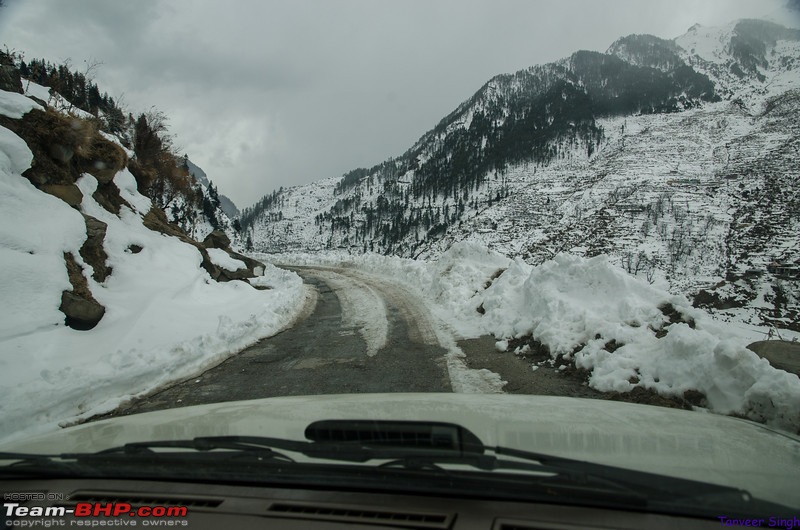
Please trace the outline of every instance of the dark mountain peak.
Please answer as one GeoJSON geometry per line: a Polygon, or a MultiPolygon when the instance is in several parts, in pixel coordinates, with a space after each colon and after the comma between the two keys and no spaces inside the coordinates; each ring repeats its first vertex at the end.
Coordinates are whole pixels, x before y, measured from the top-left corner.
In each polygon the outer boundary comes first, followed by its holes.
{"type": "Polygon", "coordinates": [[[786,40],[795,41],[800,40],[800,30],[789,28],[777,23],[765,20],[757,19],[741,19],[736,24],[734,28],[734,37],[748,41],[757,42],[766,46],[774,46],[780,40],[786,40]]]}
{"type": "Polygon", "coordinates": [[[666,72],[671,71],[685,64],[679,55],[680,48],[672,41],[663,39],[647,34],[633,34],[619,39],[612,44],[606,53],[617,57],[633,65],[654,68],[666,72]]]}
{"type": "Polygon", "coordinates": [[[622,38],[615,50],[634,49],[641,44],[637,52],[641,61],[630,61],[615,55],[584,51],[575,52],[569,59],[569,72],[591,97],[594,115],[617,115],[656,112],[672,112],[697,105],[701,101],[712,101],[716,99],[713,83],[704,75],[697,72],[683,62],[675,53],[676,45],[658,43],[658,39],[639,38],[635,36],[627,42],[622,38]],[[655,68],[654,64],[671,65],[670,69],[655,68]]]}
{"type": "Polygon", "coordinates": [[[728,51],[736,60],[744,72],[759,76],[758,68],[767,68],[769,64],[767,57],[768,52],[780,40],[800,40],[800,30],[787,28],[778,24],[764,20],[750,19],[743,19],[736,24],[728,46],[728,51]]]}

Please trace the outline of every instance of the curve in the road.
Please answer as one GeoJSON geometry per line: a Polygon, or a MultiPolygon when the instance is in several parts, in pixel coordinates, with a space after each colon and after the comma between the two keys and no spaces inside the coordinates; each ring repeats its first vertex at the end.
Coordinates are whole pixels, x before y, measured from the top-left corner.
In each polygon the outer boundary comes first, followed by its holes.
{"type": "Polygon", "coordinates": [[[200,375],[125,404],[109,416],[199,404],[278,396],[381,392],[452,392],[446,357],[448,352],[439,344],[424,307],[415,305],[402,288],[348,271],[325,268],[297,268],[293,269],[317,292],[316,305],[310,315],[288,330],[260,341],[200,375]]]}

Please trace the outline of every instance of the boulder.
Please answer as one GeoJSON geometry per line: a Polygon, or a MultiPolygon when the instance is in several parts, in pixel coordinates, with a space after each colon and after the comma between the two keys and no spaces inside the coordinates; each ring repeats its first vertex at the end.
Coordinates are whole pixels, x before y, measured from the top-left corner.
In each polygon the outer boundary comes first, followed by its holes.
{"type": "Polygon", "coordinates": [[[71,206],[76,208],[80,206],[83,196],[77,185],[73,184],[43,184],[40,189],[45,192],[62,200],[71,206]]]}
{"type": "Polygon", "coordinates": [[[254,276],[251,270],[247,269],[242,269],[235,271],[230,271],[225,269],[221,269],[219,277],[218,276],[217,281],[225,281],[240,280],[245,281],[249,278],[254,276]]]}
{"type": "Polygon", "coordinates": [[[65,314],[65,324],[71,328],[78,330],[89,330],[95,327],[105,314],[105,308],[95,300],[91,300],[81,297],[70,291],[63,291],[59,309],[65,314]]]}
{"type": "Polygon", "coordinates": [[[201,244],[192,239],[178,226],[169,222],[163,210],[153,204],[148,213],[144,216],[142,220],[145,227],[153,231],[159,232],[166,235],[176,237],[182,241],[196,247],[201,248],[201,244]]]}
{"type": "Polygon", "coordinates": [[[222,269],[213,263],[210,258],[206,249],[201,247],[197,247],[202,256],[201,267],[206,270],[213,280],[217,281],[221,281],[220,278],[222,271],[222,269]]]}
{"type": "Polygon", "coordinates": [[[230,271],[216,265],[212,262],[206,249],[201,247],[199,249],[203,257],[202,266],[215,281],[224,282],[236,280],[246,281],[250,278],[262,276],[265,268],[264,264],[256,260],[229,250],[225,250],[231,258],[245,262],[245,268],[234,271],[230,271]]]}
{"type": "Polygon", "coordinates": [[[85,278],[81,267],[71,253],[64,253],[64,258],[69,280],[73,289],[62,291],[61,304],[59,308],[65,316],[65,325],[77,330],[85,330],[92,329],[102,318],[105,312],[105,308],[95,300],[85,278]]]}
{"type": "Polygon", "coordinates": [[[207,248],[215,248],[224,250],[228,250],[230,247],[230,240],[226,234],[221,230],[215,230],[206,236],[203,242],[203,246],[207,248]]]}

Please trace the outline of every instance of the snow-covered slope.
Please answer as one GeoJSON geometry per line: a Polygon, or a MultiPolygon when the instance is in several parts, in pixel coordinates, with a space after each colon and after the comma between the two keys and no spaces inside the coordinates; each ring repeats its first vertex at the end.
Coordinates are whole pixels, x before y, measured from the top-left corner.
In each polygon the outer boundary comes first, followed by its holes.
{"type": "MultiPolygon", "coordinates": [[[[0,438],[19,437],[32,432],[57,428],[58,423],[111,410],[123,400],[195,372],[288,325],[301,308],[304,292],[301,279],[294,274],[269,266],[257,283],[271,288],[260,291],[240,281],[217,283],[201,266],[203,258],[197,247],[146,227],[152,201],[138,192],[134,177],[124,168],[111,179],[122,203],[117,214],[98,202],[98,178],[86,172],[74,183],[81,199],[74,206],[37,188],[22,174],[30,168],[35,156],[24,140],[4,126],[0,126],[0,268],[4,276],[0,291],[0,386],[4,400],[0,404],[0,438]],[[78,330],[65,326],[63,293],[76,287],[73,272],[106,311],[93,329],[78,330]],[[101,245],[109,275],[100,280],[85,257],[88,220],[103,227],[101,245]],[[76,264],[76,271],[69,271],[68,254],[76,264]]],[[[40,106],[21,94],[0,91],[0,118],[8,125],[40,106]]],[[[221,249],[211,249],[217,254],[229,255],[221,249]]]]}

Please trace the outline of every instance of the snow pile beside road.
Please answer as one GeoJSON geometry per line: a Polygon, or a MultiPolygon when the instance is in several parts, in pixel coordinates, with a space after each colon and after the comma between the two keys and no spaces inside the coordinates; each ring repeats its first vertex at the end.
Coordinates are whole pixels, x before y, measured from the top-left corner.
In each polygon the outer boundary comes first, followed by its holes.
{"type": "Polygon", "coordinates": [[[663,395],[682,396],[688,390],[700,391],[706,398],[710,409],[722,413],[737,413],[789,429],[800,429],[800,378],[772,367],[768,362],[734,341],[720,339],[722,332],[702,311],[692,308],[685,299],[656,288],[610,264],[604,255],[588,259],[562,254],[535,268],[518,260],[480,296],[485,312],[482,320],[487,330],[502,339],[530,336],[548,348],[553,358],[560,358],[590,372],[589,385],[597,390],[627,392],[638,386],[656,391],[663,395]]]}
{"type": "Polygon", "coordinates": [[[463,338],[493,334],[501,345],[512,339],[530,339],[547,347],[553,359],[590,371],[589,386],[601,391],[627,392],[639,386],[669,396],[683,396],[688,389],[703,393],[710,410],[721,413],[735,413],[790,430],[800,430],[800,378],[777,369],[744,347],[747,341],[728,338],[731,330],[690,305],[688,301],[630,275],[601,256],[588,259],[564,254],[535,267],[520,260],[512,260],[474,243],[456,243],[434,263],[368,254],[355,256],[342,253],[281,255],[271,258],[281,262],[351,266],[399,282],[417,291],[433,313],[463,338]]]}
{"type": "MultiPolygon", "coordinates": [[[[30,166],[33,156],[24,141],[7,129],[0,126],[0,269],[5,274],[0,289],[0,376],[3,399],[0,403],[0,437],[8,440],[55,428],[60,423],[109,411],[128,398],[192,374],[289,325],[300,310],[305,296],[301,279],[295,275],[268,265],[263,282],[273,287],[267,291],[256,290],[242,282],[216,283],[200,266],[202,258],[197,248],[143,227],[142,216],[150,207],[150,199],[138,194],[133,176],[124,169],[113,180],[133,209],[123,206],[119,216],[109,213],[91,197],[98,181],[87,173],[77,182],[84,196],[81,210],[107,224],[104,246],[113,273],[101,285],[84,271],[89,288],[107,311],[97,327],[85,332],[67,328],[59,308],[62,291],[71,289],[63,254],[69,252],[83,266],[79,250],[87,236],[82,214],[55,197],[38,191],[21,173],[30,166]],[[142,248],[138,253],[130,251],[132,244],[142,248]]],[[[24,102],[12,95],[0,101],[0,112],[20,114],[24,102]]]]}

